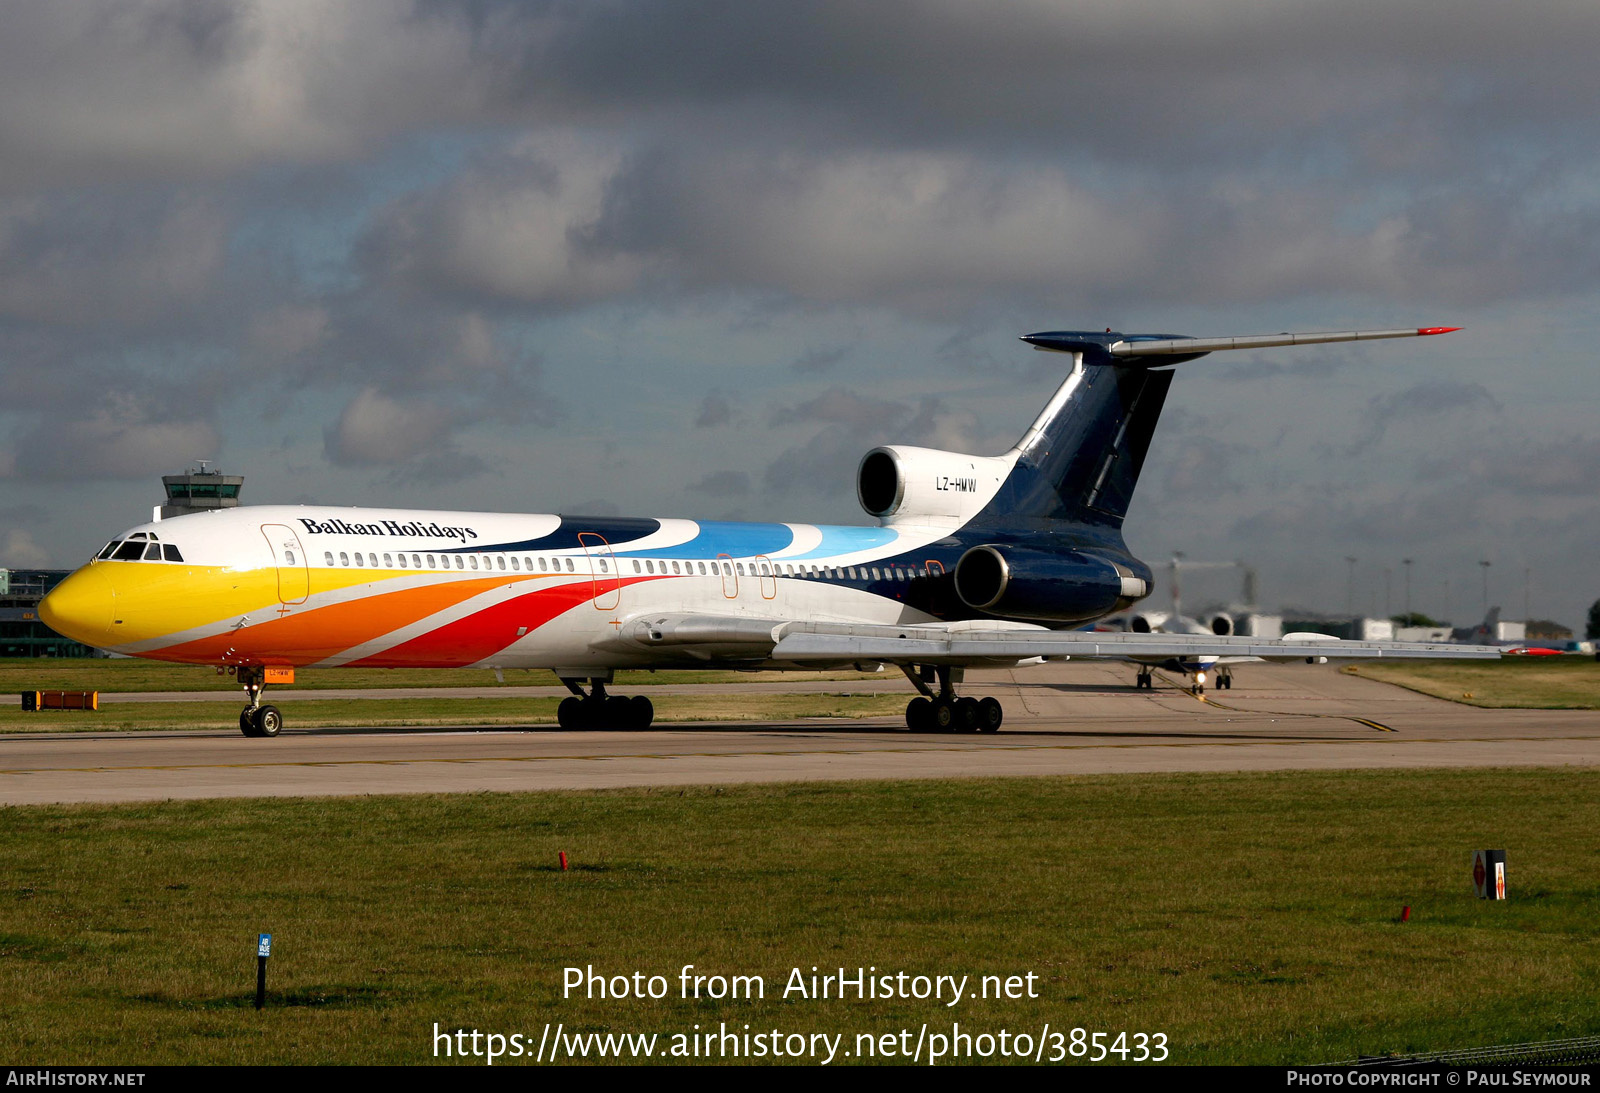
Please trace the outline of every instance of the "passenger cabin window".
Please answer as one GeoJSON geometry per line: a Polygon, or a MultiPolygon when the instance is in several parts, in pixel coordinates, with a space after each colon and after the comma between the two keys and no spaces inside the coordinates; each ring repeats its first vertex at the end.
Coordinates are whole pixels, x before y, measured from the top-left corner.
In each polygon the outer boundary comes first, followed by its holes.
{"type": "Polygon", "coordinates": [[[369,563],[371,567],[376,568],[378,565],[378,561],[377,554],[369,552],[368,557],[369,563]]]}
{"type": "Polygon", "coordinates": [[[566,559],[566,569],[568,573],[575,572],[574,561],[570,557],[566,559]]]}
{"type": "Polygon", "coordinates": [[[383,563],[386,569],[393,567],[393,562],[390,554],[386,552],[383,556],[383,563]]]}
{"type": "Polygon", "coordinates": [[[334,564],[334,558],[332,552],[325,552],[325,565],[331,568],[334,564]]]}
{"type": "Polygon", "coordinates": [[[350,566],[350,561],[347,552],[340,551],[339,556],[339,561],[341,566],[350,566]]]}
{"type": "Polygon", "coordinates": [[[511,570],[520,572],[520,561],[516,556],[512,556],[510,560],[511,564],[511,570]]]}
{"type": "Polygon", "coordinates": [[[360,552],[354,553],[354,562],[357,567],[361,567],[364,565],[363,556],[360,552]]]}
{"type": "Polygon", "coordinates": [[[507,569],[506,562],[504,555],[496,558],[498,569],[503,570],[507,569]]]}
{"type": "Polygon", "coordinates": [[[455,555],[455,567],[458,571],[464,568],[464,563],[462,555],[455,555]]]}
{"type": "Polygon", "coordinates": [[[398,554],[398,560],[400,568],[408,568],[407,558],[404,554],[398,554]]]}
{"type": "Polygon", "coordinates": [[[471,556],[470,561],[471,569],[476,570],[480,567],[477,556],[471,556]]]}

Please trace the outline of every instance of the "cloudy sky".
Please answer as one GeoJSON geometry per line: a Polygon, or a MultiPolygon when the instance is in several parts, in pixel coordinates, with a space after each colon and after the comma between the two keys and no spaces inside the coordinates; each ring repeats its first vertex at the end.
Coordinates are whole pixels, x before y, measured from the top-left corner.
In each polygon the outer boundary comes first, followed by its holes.
{"type": "MultiPolygon", "coordinates": [[[[1468,328],[1442,339],[1209,357],[1181,368],[1126,528],[1136,554],[1252,563],[1266,603],[1377,610],[1402,607],[1402,558],[1413,557],[1412,606],[1462,622],[1481,614],[1484,559],[1494,602],[1575,625],[1600,592],[1596,343],[1600,318],[1600,9],[1590,0],[1508,6],[1500,0],[1082,0],[996,5],[954,2],[390,2],[148,0],[63,4],[39,0],[0,9],[0,564],[73,566],[160,500],[159,476],[206,457],[247,478],[245,500],[860,522],[851,474],[868,446],[897,441],[994,454],[1009,446],[1054,388],[1062,358],[1022,348],[1018,333],[1076,327],[1209,335],[1437,324],[1468,328]]],[[[1185,592],[1228,597],[1235,575],[1196,572],[1185,592]]]]}

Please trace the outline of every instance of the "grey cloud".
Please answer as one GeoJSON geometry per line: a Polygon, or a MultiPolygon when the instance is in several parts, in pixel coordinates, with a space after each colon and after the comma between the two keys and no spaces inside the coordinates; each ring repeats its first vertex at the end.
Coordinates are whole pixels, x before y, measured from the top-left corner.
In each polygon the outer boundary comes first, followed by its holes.
{"type": "Polygon", "coordinates": [[[852,494],[855,468],[866,451],[879,444],[897,442],[957,451],[973,451],[984,446],[975,436],[977,423],[971,413],[949,409],[939,398],[925,397],[912,404],[865,397],[842,388],[833,388],[817,398],[793,407],[776,407],[769,418],[774,428],[822,424],[822,428],[801,443],[791,446],[770,462],[763,475],[764,486],[777,493],[852,494]]]}
{"type": "Polygon", "coordinates": [[[825,350],[809,350],[793,362],[790,367],[796,371],[805,374],[820,373],[828,371],[845,359],[849,352],[848,347],[842,346],[825,350]]]}
{"type": "Polygon", "coordinates": [[[1448,380],[1424,381],[1397,392],[1371,397],[1364,419],[1369,431],[1364,444],[1379,442],[1394,423],[1442,416],[1464,410],[1482,410],[1497,414],[1503,407],[1482,385],[1448,380]]]}
{"type": "Polygon", "coordinates": [[[214,299],[223,267],[227,223],[222,211],[206,199],[148,193],[112,197],[96,194],[0,201],[0,315],[31,322],[88,326],[111,323],[138,328],[181,314],[195,314],[214,299]]]}
{"type": "Polygon", "coordinates": [[[590,499],[559,507],[559,511],[564,514],[612,517],[621,515],[621,510],[618,505],[609,500],[601,499],[590,499]]]}
{"type": "Polygon", "coordinates": [[[53,413],[15,438],[8,451],[0,449],[0,477],[51,480],[88,479],[137,479],[160,475],[189,460],[214,456],[221,446],[221,436],[211,421],[183,416],[183,408],[161,406],[154,400],[130,394],[116,396],[103,394],[71,416],[53,413]]]}
{"type": "Polygon", "coordinates": [[[1492,435],[1472,436],[1447,453],[1433,454],[1421,461],[1417,472],[1421,481],[1446,481],[1467,484],[1476,492],[1495,490],[1552,497],[1579,498],[1592,503],[1600,477],[1600,440],[1581,436],[1546,439],[1492,435]]]}
{"type": "Polygon", "coordinates": [[[725,396],[715,393],[707,395],[701,403],[694,422],[694,428],[712,428],[727,424],[733,419],[733,412],[731,404],[725,396]]]}
{"type": "Polygon", "coordinates": [[[378,214],[360,244],[361,261],[372,278],[417,293],[486,298],[536,307],[571,307],[629,291],[645,264],[639,255],[597,249],[586,241],[601,210],[605,182],[615,170],[615,154],[572,139],[549,139],[513,149],[475,165],[441,187],[399,199],[378,214]]]}
{"type": "Polygon", "coordinates": [[[1193,435],[1185,437],[1173,456],[1167,460],[1168,468],[1163,484],[1169,495],[1202,492],[1208,495],[1237,489],[1234,473],[1235,463],[1245,451],[1244,447],[1206,436],[1193,435]]]}
{"type": "Polygon", "coordinates": [[[490,103],[496,65],[477,50],[470,28],[459,18],[415,17],[404,3],[256,4],[239,0],[160,0],[125,4],[24,4],[8,9],[0,61],[0,187],[14,190],[48,183],[69,185],[131,179],[163,180],[217,177],[269,161],[344,161],[368,152],[388,138],[448,119],[463,119],[490,103]]]}
{"type": "Polygon", "coordinates": [[[807,422],[826,422],[840,424],[859,429],[864,427],[887,425],[907,416],[908,409],[904,404],[864,396],[840,387],[832,387],[816,398],[791,407],[777,406],[769,414],[769,421],[774,427],[807,422]]]}
{"type": "Polygon", "coordinates": [[[399,400],[369,386],[360,392],[346,404],[336,423],[324,431],[325,454],[332,462],[353,466],[384,465],[400,462],[421,454],[436,446],[460,421],[451,409],[426,401],[399,400]]]}
{"type": "Polygon", "coordinates": [[[742,497],[748,495],[751,489],[750,477],[746,472],[728,470],[709,473],[697,482],[687,487],[689,491],[719,498],[742,497]]]}

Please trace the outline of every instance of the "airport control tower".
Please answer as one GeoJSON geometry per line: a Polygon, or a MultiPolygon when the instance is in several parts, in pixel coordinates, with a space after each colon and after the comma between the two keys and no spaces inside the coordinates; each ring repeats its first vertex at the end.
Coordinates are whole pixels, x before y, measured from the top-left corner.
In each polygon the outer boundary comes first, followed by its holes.
{"type": "Polygon", "coordinates": [[[155,519],[160,520],[202,511],[238,507],[243,475],[225,475],[208,467],[206,460],[200,460],[198,468],[191,468],[183,474],[162,476],[167,501],[156,509],[155,519]]]}

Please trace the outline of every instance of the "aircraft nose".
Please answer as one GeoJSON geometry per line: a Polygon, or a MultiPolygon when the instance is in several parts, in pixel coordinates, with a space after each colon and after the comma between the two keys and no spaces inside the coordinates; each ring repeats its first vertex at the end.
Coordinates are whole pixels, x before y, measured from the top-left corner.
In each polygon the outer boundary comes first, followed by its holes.
{"type": "Polygon", "coordinates": [[[113,644],[112,632],[115,595],[111,581],[93,565],[81,568],[70,575],[46,595],[39,605],[39,617],[50,628],[74,640],[90,646],[103,647],[113,644]]]}

